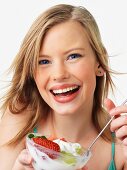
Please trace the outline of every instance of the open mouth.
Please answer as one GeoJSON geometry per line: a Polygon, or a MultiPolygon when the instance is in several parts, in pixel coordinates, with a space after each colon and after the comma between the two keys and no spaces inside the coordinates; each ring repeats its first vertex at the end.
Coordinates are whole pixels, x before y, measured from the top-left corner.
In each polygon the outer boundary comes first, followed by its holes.
{"type": "Polygon", "coordinates": [[[66,96],[76,93],[80,88],[80,86],[75,86],[73,87],[66,88],[64,89],[54,90],[50,90],[51,93],[55,96],[66,96]]]}

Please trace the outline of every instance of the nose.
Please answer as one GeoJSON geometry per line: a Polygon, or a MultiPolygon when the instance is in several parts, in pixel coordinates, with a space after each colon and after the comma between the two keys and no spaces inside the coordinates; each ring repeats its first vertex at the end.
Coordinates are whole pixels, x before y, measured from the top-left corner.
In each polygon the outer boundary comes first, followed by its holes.
{"type": "Polygon", "coordinates": [[[69,78],[70,74],[69,75],[69,71],[67,67],[67,65],[66,67],[64,63],[58,63],[60,64],[56,63],[58,64],[54,65],[54,67],[52,71],[52,79],[55,81],[59,81],[64,80],[69,78]]]}

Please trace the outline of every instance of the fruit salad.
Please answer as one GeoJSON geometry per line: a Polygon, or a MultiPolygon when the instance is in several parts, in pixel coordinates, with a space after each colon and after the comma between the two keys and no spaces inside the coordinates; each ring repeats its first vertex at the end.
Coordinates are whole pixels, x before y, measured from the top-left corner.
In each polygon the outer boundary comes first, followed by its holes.
{"type": "Polygon", "coordinates": [[[64,138],[61,139],[51,140],[46,137],[36,133],[31,133],[27,135],[26,141],[27,147],[30,153],[34,160],[33,162],[33,166],[35,170],[75,170],[83,167],[89,159],[90,158],[90,154],[88,157],[84,157],[82,156],[85,151],[83,147],[78,143],[67,142],[64,138]]]}

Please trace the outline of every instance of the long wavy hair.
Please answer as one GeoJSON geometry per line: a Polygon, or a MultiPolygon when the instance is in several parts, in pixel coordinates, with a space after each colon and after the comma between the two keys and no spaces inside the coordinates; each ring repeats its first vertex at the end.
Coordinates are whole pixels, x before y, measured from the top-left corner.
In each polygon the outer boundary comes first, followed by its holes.
{"type": "MultiPolygon", "coordinates": [[[[103,106],[103,102],[104,98],[108,96],[109,87],[113,87],[113,83],[110,74],[111,73],[109,69],[108,62],[108,55],[106,50],[102,42],[99,30],[96,22],[94,18],[91,14],[87,9],[83,7],[79,7],[65,4],[61,4],[52,7],[40,15],[33,23],[25,37],[17,55],[16,55],[15,59],[10,68],[13,73],[13,75],[9,90],[4,98],[4,102],[2,106],[4,112],[8,109],[14,114],[20,114],[28,108],[30,108],[31,112],[31,116],[24,127],[8,144],[13,144],[19,141],[39,123],[40,119],[45,118],[48,114],[51,108],[45,102],[41,96],[36,86],[34,79],[37,68],[38,59],[41,46],[44,38],[46,34],[51,28],[57,24],[65,22],[71,20],[79,22],[83,26],[86,31],[92,48],[96,55],[97,59],[104,70],[105,71],[105,75],[101,77],[97,77],[96,87],[94,95],[94,99],[93,110],[92,116],[93,122],[98,131],[99,132],[103,127],[106,123],[109,118],[108,113],[104,110],[103,106]]],[[[106,140],[111,141],[111,134],[109,128],[104,132],[102,137],[106,140]]]]}

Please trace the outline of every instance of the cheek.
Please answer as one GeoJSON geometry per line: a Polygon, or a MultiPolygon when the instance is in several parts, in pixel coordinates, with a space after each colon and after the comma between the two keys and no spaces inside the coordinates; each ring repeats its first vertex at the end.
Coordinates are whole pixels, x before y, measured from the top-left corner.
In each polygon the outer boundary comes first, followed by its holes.
{"type": "Polygon", "coordinates": [[[76,76],[79,77],[80,80],[93,81],[91,80],[95,81],[96,77],[95,70],[94,66],[91,64],[92,65],[88,64],[81,64],[79,65],[77,66],[79,67],[75,67],[73,71],[76,76]]]}
{"type": "Polygon", "coordinates": [[[80,65],[80,67],[75,68],[75,75],[78,80],[83,84],[83,89],[88,92],[90,96],[90,94],[93,95],[95,90],[96,84],[96,80],[95,67],[91,64],[92,65],[88,64],[89,65],[82,64],[84,65],[80,65]]]}
{"type": "Polygon", "coordinates": [[[41,96],[45,102],[47,102],[46,98],[47,99],[46,95],[47,97],[46,89],[46,85],[45,80],[46,82],[45,77],[44,75],[44,77],[37,75],[36,74],[35,82],[38,90],[41,96]]]}

